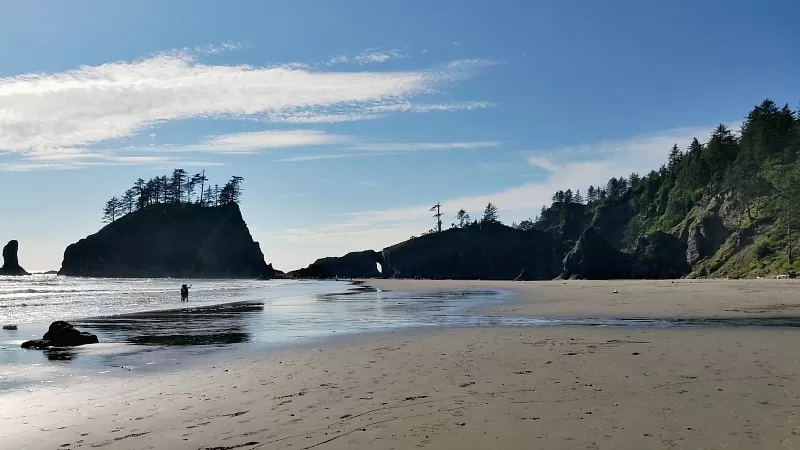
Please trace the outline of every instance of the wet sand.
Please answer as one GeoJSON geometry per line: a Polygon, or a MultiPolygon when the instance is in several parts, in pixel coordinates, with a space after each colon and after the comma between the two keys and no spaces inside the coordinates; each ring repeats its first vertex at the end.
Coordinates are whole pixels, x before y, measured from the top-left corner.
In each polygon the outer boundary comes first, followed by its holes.
{"type": "MultiPolygon", "coordinates": [[[[0,394],[0,442],[9,448],[264,448],[395,449],[432,448],[590,449],[697,448],[760,449],[800,448],[800,346],[796,345],[800,328],[740,328],[642,329],[599,327],[555,327],[521,328],[484,327],[365,335],[338,339],[323,346],[288,349],[222,363],[211,359],[207,366],[177,372],[78,381],[27,392],[0,394]]],[[[777,282],[750,285],[743,283],[583,282],[555,283],[425,282],[388,280],[370,283],[376,287],[406,290],[484,288],[516,289],[521,293],[515,304],[498,307],[505,314],[600,316],[604,305],[617,308],[611,316],[641,317],[647,316],[720,317],[714,306],[726,296],[730,297],[723,308],[742,316],[788,315],[799,302],[795,283],[777,282]],[[692,299],[700,299],[687,308],[677,307],[692,299]]]]}
{"type": "Polygon", "coordinates": [[[518,302],[498,308],[492,308],[492,314],[550,317],[647,317],[681,318],[696,317],[707,318],[722,317],[800,317],[800,280],[631,280],[591,281],[585,280],[521,282],[501,281],[409,280],[367,280],[368,285],[383,289],[416,292],[461,289],[501,289],[517,292],[518,302]]]}

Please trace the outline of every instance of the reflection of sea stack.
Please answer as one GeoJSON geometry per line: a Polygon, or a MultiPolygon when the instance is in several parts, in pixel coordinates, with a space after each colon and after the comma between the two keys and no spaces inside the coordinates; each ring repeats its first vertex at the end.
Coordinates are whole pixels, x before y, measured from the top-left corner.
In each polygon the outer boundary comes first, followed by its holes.
{"type": "Polygon", "coordinates": [[[18,256],[18,252],[19,244],[17,240],[10,240],[3,248],[2,254],[4,262],[3,266],[0,269],[0,275],[30,275],[19,265],[18,256]]]}

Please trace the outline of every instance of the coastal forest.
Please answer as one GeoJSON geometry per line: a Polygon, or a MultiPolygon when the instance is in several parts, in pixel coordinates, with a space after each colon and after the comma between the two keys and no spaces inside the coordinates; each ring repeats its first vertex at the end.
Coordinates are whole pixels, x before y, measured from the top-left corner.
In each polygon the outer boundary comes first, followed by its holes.
{"type": "Polygon", "coordinates": [[[243,178],[239,176],[233,176],[221,187],[217,184],[211,184],[205,174],[205,170],[190,176],[185,169],[174,169],[171,175],[165,175],[154,177],[147,181],[141,178],[137,179],[131,188],[127,189],[120,197],[112,197],[103,207],[103,222],[110,223],[125,215],[154,204],[181,203],[198,205],[204,207],[210,207],[224,205],[232,203],[239,203],[243,193],[243,178]]]}

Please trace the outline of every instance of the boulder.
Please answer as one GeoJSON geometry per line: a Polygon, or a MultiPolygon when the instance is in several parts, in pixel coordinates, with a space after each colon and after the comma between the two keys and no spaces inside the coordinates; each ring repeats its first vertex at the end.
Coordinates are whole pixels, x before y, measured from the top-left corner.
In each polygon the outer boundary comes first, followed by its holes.
{"type": "Polygon", "coordinates": [[[0,275],[11,275],[15,276],[20,275],[30,275],[19,265],[18,254],[19,244],[17,240],[11,240],[3,247],[2,254],[4,262],[2,267],[0,267],[0,275]]]}
{"type": "Polygon", "coordinates": [[[97,336],[87,332],[82,332],[75,328],[70,323],[63,321],[54,321],[50,326],[48,330],[40,340],[33,340],[27,341],[22,344],[22,348],[32,348],[43,349],[53,347],[68,347],[99,343],[97,336]]]}

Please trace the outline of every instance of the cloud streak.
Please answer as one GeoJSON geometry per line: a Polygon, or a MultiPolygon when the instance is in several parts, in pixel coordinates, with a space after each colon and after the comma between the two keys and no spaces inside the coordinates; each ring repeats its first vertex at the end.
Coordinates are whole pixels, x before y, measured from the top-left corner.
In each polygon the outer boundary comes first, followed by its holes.
{"type": "Polygon", "coordinates": [[[338,55],[330,59],[327,64],[328,66],[352,63],[360,65],[382,63],[386,62],[392,59],[396,59],[405,57],[405,55],[396,49],[385,51],[380,51],[376,49],[368,49],[361,53],[356,55],[338,55]]]}
{"type": "Polygon", "coordinates": [[[316,108],[309,110],[281,111],[267,115],[265,120],[269,122],[299,124],[328,123],[340,123],[383,119],[393,114],[404,113],[423,113],[438,112],[471,111],[496,106],[489,102],[470,101],[468,102],[456,102],[436,104],[416,104],[407,102],[389,103],[369,106],[365,105],[357,110],[343,111],[339,109],[330,109],[316,108]]]}
{"type": "MultiPolygon", "coordinates": [[[[297,65],[256,67],[247,65],[228,66],[201,64],[194,55],[186,52],[171,52],[132,62],[116,62],[95,66],[86,66],[64,72],[49,74],[27,74],[0,79],[0,151],[25,152],[58,148],[78,148],[104,141],[127,138],[155,124],[197,118],[265,118],[306,114],[313,118],[337,108],[340,118],[327,120],[339,121],[343,118],[382,114],[380,110],[363,112],[363,108],[402,108],[408,99],[436,90],[469,77],[491,62],[481,60],[456,61],[425,70],[392,72],[334,72],[316,71],[297,65]]],[[[364,61],[382,59],[364,56],[364,61]]]]}

